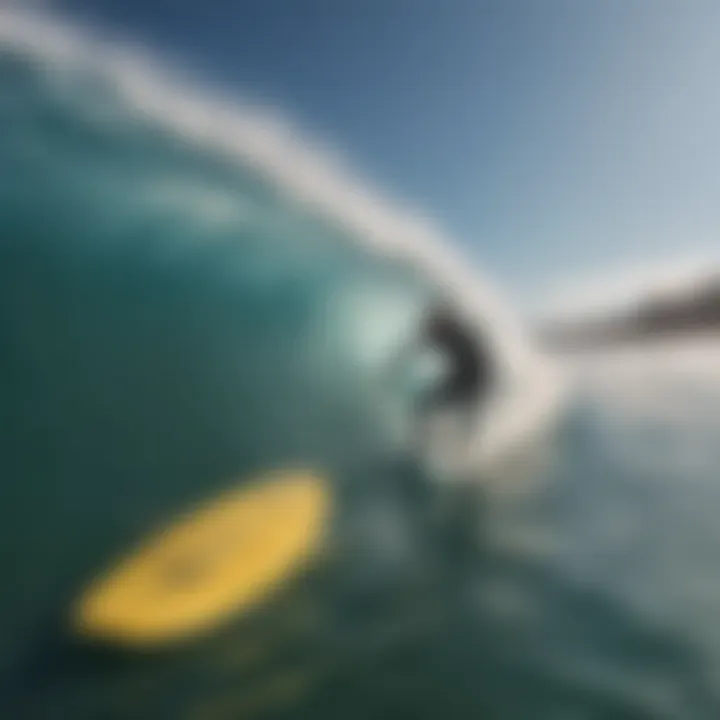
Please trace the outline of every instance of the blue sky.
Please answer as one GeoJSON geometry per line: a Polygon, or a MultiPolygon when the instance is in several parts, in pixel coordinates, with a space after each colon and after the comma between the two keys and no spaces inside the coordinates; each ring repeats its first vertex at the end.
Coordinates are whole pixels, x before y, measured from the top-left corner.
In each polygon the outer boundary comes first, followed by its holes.
{"type": "Polygon", "coordinates": [[[659,262],[667,266],[687,256],[713,254],[720,241],[720,51],[720,4],[712,0],[259,0],[250,2],[221,0],[64,0],[54,3],[74,15],[97,22],[176,58],[232,89],[268,101],[341,150],[364,175],[432,217],[523,301],[574,278],[659,262]]]}

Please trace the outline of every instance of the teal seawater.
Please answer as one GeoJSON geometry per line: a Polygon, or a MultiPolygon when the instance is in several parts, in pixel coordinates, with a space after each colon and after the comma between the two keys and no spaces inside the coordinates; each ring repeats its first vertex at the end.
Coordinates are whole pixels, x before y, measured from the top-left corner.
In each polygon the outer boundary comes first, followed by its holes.
{"type": "Polygon", "coordinates": [[[710,720],[720,713],[716,688],[720,646],[717,507],[718,423],[711,373],[692,382],[679,372],[653,380],[640,372],[620,394],[627,401],[644,381],[645,395],[664,400],[643,414],[615,401],[616,380],[577,401],[539,451],[544,463],[526,461],[520,480],[508,470],[507,485],[438,512],[442,498],[425,492],[422,456],[407,442],[411,423],[413,363],[392,369],[393,352],[415,331],[419,312],[434,292],[428,281],[355,242],[350,229],[329,221],[275,187],[259,169],[212,151],[131,107],[103,73],[53,66],[32,50],[2,47],[0,62],[0,715],[10,718],[425,718],[710,720]],[[321,466],[333,480],[334,510],[324,561],[262,609],[210,638],[170,652],[135,655],[80,644],[67,630],[67,607],[90,577],[166,518],[260,470],[288,465],[321,466]]]}

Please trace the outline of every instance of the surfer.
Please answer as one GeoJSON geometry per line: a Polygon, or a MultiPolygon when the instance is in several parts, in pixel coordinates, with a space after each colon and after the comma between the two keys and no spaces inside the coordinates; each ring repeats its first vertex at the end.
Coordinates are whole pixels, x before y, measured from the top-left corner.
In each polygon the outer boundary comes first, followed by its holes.
{"type": "Polygon", "coordinates": [[[424,406],[430,410],[469,405],[474,407],[482,398],[491,381],[489,354],[480,336],[471,337],[463,323],[449,310],[443,307],[438,307],[431,312],[424,330],[424,340],[432,348],[436,350],[448,361],[449,370],[441,383],[430,390],[424,398],[424,406]]]}
{"type": "Polygon", "coordinates": [[[443,559],[439,564],[448,568],[457,566],[461,547],[474,553],[479,519],[482,509],[482,499],[478,490],[476,466],[473,460],[473,448],[482,430],[483,408],[497,378],[492,353],[484,334],[460,316],[456,308],[442,301],[431,307],[423,319],[413,345],[416,352],[430,351],[441,359],[443,371],[432,384],[415,397],[412,442],[415,472],[408,474],[405,497],[412,500],[423,530],[421,534],[441,540],[437,546],[443,559]]]}
{"type": "Polygon", "coordinates": [[[454,309],[443,304],[433,308],[425,321],[420,340],[422,344],[440,355],[447,369],[440,380],[423,393],[418,404],[419,440],[426,449],[432,447],[437,431],[437,423],[444,416],[451,418],[454,437],[449,439],[451,444],[458,449],[454,458],[464,464],[465,456],[470,450],[478,427],[482,404],[490,389],[493,379],[491,354],[481,333],[472,333],[470,328],[458,317],[454,309]]]}

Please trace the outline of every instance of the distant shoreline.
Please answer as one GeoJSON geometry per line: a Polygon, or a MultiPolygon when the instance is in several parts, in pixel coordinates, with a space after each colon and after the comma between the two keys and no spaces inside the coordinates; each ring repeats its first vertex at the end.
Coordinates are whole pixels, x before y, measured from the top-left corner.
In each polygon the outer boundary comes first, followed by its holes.
{"type": "Polygon", "coordinates": [[[536,336],[543,347],[553,350],[569,351],[631,345],[644,345],[659,339],[679,340],[703,336],[720,336],[720,281],[714,280],[700,287],[696,287],[681,298],[657,296],[645,299],[625,309],[602,316],[570,321],[551,321],[543,323],[537,331],[536,336]]]}

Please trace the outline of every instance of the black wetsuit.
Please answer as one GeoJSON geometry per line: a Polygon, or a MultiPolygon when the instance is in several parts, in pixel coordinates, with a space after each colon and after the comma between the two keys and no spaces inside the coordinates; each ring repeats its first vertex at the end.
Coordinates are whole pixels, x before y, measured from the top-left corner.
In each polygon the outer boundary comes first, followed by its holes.
{"type": "Polygon", "coordinates": [[[450,366],[449,374],[440,385],[436,387],[426,396],[424,404],[427,408],[479,402],[490,382],[490,359],[487,350],[479,337],[470,337],[461,323],[457,322],[453,317],[442,314],[436,314],[430,318],[426,328],[426,343],[438,350],[449,360],[450,366]]]}

